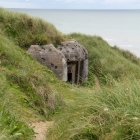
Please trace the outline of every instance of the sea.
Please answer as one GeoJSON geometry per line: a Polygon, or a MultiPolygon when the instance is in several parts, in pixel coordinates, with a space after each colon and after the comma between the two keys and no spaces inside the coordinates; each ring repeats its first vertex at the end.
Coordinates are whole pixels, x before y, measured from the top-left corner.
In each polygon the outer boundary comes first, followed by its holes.
{"type": "Polygon", "coordinates": [[[131,52],[137,56],[140,57],[140,10],[60,10],[40,9],[10,9],[10,10],[18,12],[26,13],[34,17],[38,17],[51,23],[60,31],[65,34],[74,33],[74,32],[79,33],[90,35],[94,35],[102,37],[105,40],[112,46],[116,46],[115,45],[124,50],[127,50],[131,52]]]}

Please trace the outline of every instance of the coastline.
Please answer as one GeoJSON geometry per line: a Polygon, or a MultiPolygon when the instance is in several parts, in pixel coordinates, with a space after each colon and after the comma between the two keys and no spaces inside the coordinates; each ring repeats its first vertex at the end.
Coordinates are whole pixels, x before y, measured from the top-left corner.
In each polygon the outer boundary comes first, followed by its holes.
{"type": "Polygon", "coordinates": [[[89,35],[93,35],[100,36],[108,42],[111,46],[115,46],[115,45],[122,49],[127,50],[133,53],[139,57],[140,57],[140,42],[139,38],[140,34],[139,30],[140,28],[140,10],[136,9],[136,10],[132,9],[122,10],[76,10],[55,9],[57,10],[51,9],[10,9],[13,11],[26,13],[31,16],[36,17],[42,18],[42,19],[51,23],[60,31],[65,34],[69,34],[74,32],[89,35]]]}

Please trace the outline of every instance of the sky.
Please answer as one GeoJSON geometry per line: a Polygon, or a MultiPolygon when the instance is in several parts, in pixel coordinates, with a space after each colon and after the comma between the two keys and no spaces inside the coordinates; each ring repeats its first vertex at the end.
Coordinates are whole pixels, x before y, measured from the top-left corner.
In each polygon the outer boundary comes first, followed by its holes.
{"type": "Polygon", "coordinates": [[[41,9],[140,9],[140,0],[0,0],[0,7],[7,8],[24,8],[41,9]]]}

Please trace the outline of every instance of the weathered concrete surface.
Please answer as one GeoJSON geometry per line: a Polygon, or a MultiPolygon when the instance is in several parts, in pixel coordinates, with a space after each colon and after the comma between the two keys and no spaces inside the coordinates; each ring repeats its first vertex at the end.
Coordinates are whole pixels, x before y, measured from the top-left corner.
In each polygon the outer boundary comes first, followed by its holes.
{"type": "Polygon", "coordinates": [[[67,81],[67,65],[65,57],[62,52],[58,50],[51,44],[49,45],[40,46],[38,45],[31,45],[28,51],[29,54],[31,55],[38,61],[52,70],[55,74],[60,80],[67,81]]]}
{"type": "Polygon", "coordinates": [[[75,83],[84,82],[88,80],[88,53],[84,46],[80,44],[74,40],[70,41],[62,42],[62,44],[58,46],[57,50],[52,44],[48,45],[41,46],[37,45],[31,45],[28,51],[29,54],[31,55],[38,61],[52,70],[59,79],[63,81],[67,81],[71,83],[75,83]]]}
{"type": "Polygon", "coordinates": [[[84,60],[88,57],[88,53],[84,46],[75,41],[65,41],[67,42],[62,42],[62,45],[59,45],[58,48],[65,56],[68,62],[73,61],[77,61],[84,60]]]}
{"type": "Polygon", "coordinates": [[[69,80],[73,83],[85,82],[88,80],[88,53],[84,46],[80,44],[74,40],[70,41],[62,42],[61,45],[58,46],[58,49],[64,54],[66,58],[68,63],[67,62],[68,68],[68,74],[69,76],[71,72],[72,75],[71,78],[68,76],[68,80],[69,80]]]}

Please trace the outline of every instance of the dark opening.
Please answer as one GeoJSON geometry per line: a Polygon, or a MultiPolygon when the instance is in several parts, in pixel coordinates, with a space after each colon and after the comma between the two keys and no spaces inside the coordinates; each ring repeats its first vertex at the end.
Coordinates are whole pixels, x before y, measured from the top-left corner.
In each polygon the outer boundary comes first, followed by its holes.
{"type": "Polygon", "coordinates": [[[68,63],[68,68],[67,77],[67,81],[70,83],[72,83],[72,67],[71,63],[68,63]]]}
{"type": "Polygon", "coordinates": [[[43,50],[46,50],[44,49],[46,48],[42,47],[43,50]]]}
{"type": "Polygon", "coordinates": [[[68,73],[67,77],[68,76],[67,80],[68,78],[68,82],[70,82],[71,84],[72,80],[72,73],[68,73]]]}
{"type": "Polygon", "coordinates": [[[44,61],[45,61],[45,58],[40,58],[44,61]]]}
{"type": "Polygon", "coordinates": [[[50,63],[51,67],[54,67],[54,64],[51,63],[51,65],[50,63]]]}

